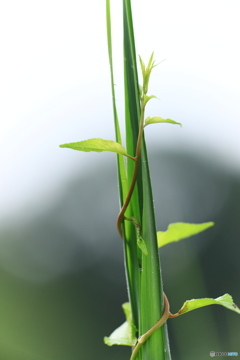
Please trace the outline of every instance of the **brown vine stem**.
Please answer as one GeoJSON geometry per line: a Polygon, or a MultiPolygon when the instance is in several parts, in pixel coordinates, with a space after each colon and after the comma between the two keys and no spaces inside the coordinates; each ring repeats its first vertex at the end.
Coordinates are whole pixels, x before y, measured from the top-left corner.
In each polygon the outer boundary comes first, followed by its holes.
{"type": "Polygon", "coordinates": [[[142,346],[146,341],[157,329],[161,327],[170,316],[170,306],[166,295],[164,292],[164,312],[162,315],[162,316],[158,322],[144,334],[141,336],[140,336],[136,345],[133,350],[130,360],[135,360],[137,357],[139,351],[142,346]]]}
{"type": "Polygon", "coordinates": [[[130,202],[135,186],[138,172],[140,155],[142,139],[143,135],[144,123],[144,117],[145,105],[142,99],[141,104],[141,113],[140,117],[139,130],[136,148],[135,158],[134,156],[135,163],[133,175],[129,190],[124,203],[118,215],[117,220],[117,228],[119,233],[122,238],[123,236],[121,226],[122,221],[124,218],[124,214],[130,202]]]}

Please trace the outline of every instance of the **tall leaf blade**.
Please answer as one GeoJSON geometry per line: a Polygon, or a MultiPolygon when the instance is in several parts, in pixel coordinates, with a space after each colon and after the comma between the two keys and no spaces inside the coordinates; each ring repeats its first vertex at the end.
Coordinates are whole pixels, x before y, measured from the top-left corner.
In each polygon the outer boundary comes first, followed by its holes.
{"type": "MultiPolygon", "coordinates": [[[[157,244],[156,230],[151,186],[146,147],[143,139],[141,154],[140,166],[137,181],[137,185],[131,201],[133,215],[139,219],[142,226],[142,236],[145,240],[148,251],[148,256],[141,254],[141,269],[136,268],[135,272],[138,272],[140,297],[138,312],[139,318],[139,335],[144,333],[158,321],[161,316],[163,295],[162,290],[157,244]]],[[[136,147],[140,114],[140,107],[138,83],[134,37],[133,28],[131,6],[130,0],[124,0],[124,54],[126,117],[127,145],[127,151],[130,155],[136,147]]],[[[163,360],[170,359],[170,353],[167,344],[166,332],[164,328],[160,328],[149,338],[140,351],[139,356],[139,360],[163,360]]],[[[132,176],[133,166],[128,160],[128,168],[129,178],[132,176]]]]}
{"type": "MultiPolygon", "coordinates": [[[[124,239],[124,250],[125,264],[127,283],[129,298],[131,304],[133,321],[136,326],[138,326],[137,303],[138,283],[138,279],[135,278],[135,272],[134,270],[137,265],[137,252],[131,239],[135,238],[135,233],[131,226],[130,222],[124,222],[122,228],[123,235],[124,239]]],[[[110,68],[111,82],[112,99],[114,118],[115,131],[116,141],[122,143],[120,130],[117,112],[114,82],[112,45],[111,17],[110,0],[106,0],[106,13],[107,31],[108,51],[110,68]]],[[[123,156],[119,155],[117,157],[118,175],[120,204],[121,208],[128,193],[129,184],[128,179],[129,177],[125,165],[124,161],[123,156]]],[[[126,212],[126,216],[131,217],[131,205],[130,203],[126,212]]]]}
{"type": "MultiPolygon", "coordinates": [[[[122,144],[121,134],[120,129],[117,111],[116,102],[116,98],[114,84],[113,59],[112,61],[113,56],[112,51],[112,43],[111,20],[111,15],[110,0],[106,0],[106,16],[107,34],[108,52],[109,58],[110,72],[111,82],[112,102],[114,118],[114,122],[115,132],[116,141],[120,144],[122,144]]],[[[127,176],[125,168],[123,156],[119,155],[121,156],[117,156],[118,172],[118,177],[120,197],[120,202],[122,206],[124,200],[123,200],[127,193],[127,176]]]]}
{"type": "MultiPolygon", "coordinates": [[[[125,108],[126,145],[127,150],[130,154],[135,155],[137,141],[139,128],[138,120],[140,116],[140,107],[138,81],[136,69],[136,59],[134,39],[129,36],[129,30],[132,26],[131,7],[129,1],[123,1],[123,21],[124,43],[124,86],[125,108]]],[[[141,269],[141,263],[142,251],[136,246],[137,242],[136,232],[132,224],[125,222],[127,227],[126,240],[131,255],[132,269],[133,291],[134,294],[132,307],[134,312],[134,317],[136,327],[139,328],[139,300],[140,296],[139,292],[140,288],[139,279],[139,269],[141,269]]],[[[142,185],[140,176],[139,176],[132,195],[128,210],[131,211],[130,216],[134,216],[137,220],[141,220],[141,189],[142,185]]],[[[134,164],[130,163],[127,158],[127,167],[129,187],[134,173],[134,164]]],[[[130,214],[126,212],[126,217],[130,214]]]]}

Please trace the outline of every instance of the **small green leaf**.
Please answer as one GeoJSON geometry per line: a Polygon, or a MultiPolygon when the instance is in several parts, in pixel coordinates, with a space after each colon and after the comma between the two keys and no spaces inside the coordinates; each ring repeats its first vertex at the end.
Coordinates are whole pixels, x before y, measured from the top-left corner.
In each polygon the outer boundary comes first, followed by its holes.
{"type": "Polygon", "coordinates": [[[157,66],[154,64],[156,62],[153,60],[154,54],[154,52],[152,52],[152,53],[149,60],[147,67],[147,69],[151,71],[153,67],[157,66]]]}
{"type": "Polygon", "coordinates": [[[87,152],[93,151],[98,152],[108,151],[120,154],[128,157],[132,159],[134,158],[129,155],[128,155],[124,147],[120,144],[114,141],[109,140],[105,140],[98,138],[93,138],[95,139],[91,139],[73,143],[69,143],[61,145],[59,146],[62,148],[69,148],[75,150],[87,152]]]}
{"type": "Polygon", "coordinates": [[[217,298],[216,299],[210,298],[194,299],[186,301],[178,312],[172,316],[175,317],[186,313],[193,310],[206,306],[215,304],[224,306],[225,307],[240,314],[240,309],[234,303],[232,298],[233,297],[228,294],[224,294],[224,295],[217,298]]]}
{"type": "Polygon", "coordinates": [[[143,98],[143,102],[145,106],[148,102],[150,100],[154,98],[158,98],[154,95],[148,96],[149,95],[144,95],[143,98]]]}
{"type": "Polygon", "coordinates": [[[145,66],[145,65],[141,57],[139,56],[140,63],[142,72],[143,79],[144,78],[146,69],[145,66]]]}
{"type": "Polygon", "coordinates": [[[140,56],[139,56],[142,73],[143,81],[143,93],[146,95],[148,91],[148,86],[151,73],[153,68],[157,65],[153,59],[154,53],[152,53],[148,63],[147,68],[145,65],[143,61],[140,56]]]}
{"type": "Polygon", "coordinates": [[[146,244],[142,237],[138,237],[137,240],[137,244],[140,249],[141,249],[144,254],[145,255],[147,256],[148,255],[148,251],[146,245],[146,244]]]}
{"type": "Polygon", "coordinates": [[[130,303],[124,303],[122,306],[126,317],[126,321],[119,327],[108,337],[104,337],[104,343],[109,346],[116,345],[135,346],[137,340],[135,336],[136,330],[135,326],[132,322],[132,316],[130,303]]]}
{"type": "Polygon", "coordinates": [[[150,124],[157,123],[164,123],[177,124],[181,126],[182,126],[182,124],[173,120],[168,118],[166,119],[159,117],[151,117],[153,118],[147,117],[145,121],[145,125],[143,126],[146,126],[150,124]]]}
{"type": "Polygon", "coordinates": [[[213,226],[215,224],[212,222],[208,222],[199,224],[195,224],[179,222],[177,223],[173,223],[169,225],[167,230],[163,232],[161,231],[157,232],[158,247],[160,248],[161,247],[172,242],[174,242],[190,237],[199,233],[213,226]]]}

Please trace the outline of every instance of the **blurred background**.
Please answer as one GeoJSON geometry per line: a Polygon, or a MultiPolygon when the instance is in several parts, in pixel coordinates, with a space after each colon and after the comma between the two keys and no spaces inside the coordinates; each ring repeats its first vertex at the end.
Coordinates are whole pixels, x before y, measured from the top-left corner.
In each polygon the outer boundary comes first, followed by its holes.
{"type": "MultiPolygon", "coordinates": [[[[58,148],[59,144],[97,137],[114,140],[108,58],[107,54],[105,20],[105,1],[94,0],[82,3],[74,0],[23,1],[9,0],[0,4],[0,42],[1,46],[0,73],[0,189],[0,358],[4,360],[55,360],[128,359],[130,350],[123,347],[108,347],[103,344],[103,337],[108,335],[125,320],[120,306],[127,298],[121,241],[114,226],[119,207],[115,155],[108,153],[83,153],[58,148]]],[[[195,237],[163,248],[160,255],[165,289],[171,304],[171,312],[177,312],[185,300],[200,297],[217,297],[227,292],[232,295],[236,304],[240,305],[239,277],[240,191],[240,109],[239,105],[240,71],[238,1],[161,1],[151,0],[147,2],[134,0],[133,6],[137,51],[146,61],[154,49],[156,62],[164,61],[154,69],[149,91],[159,98],[149,104],[146,115],[168,117],[183,123],[183,128],[166,124],[150,126],[146,132],[158,230],[166,230],[168,224],[177,221],[194,222],[215,221],[215,227],[195,237]]],[[[239,315],[220,307],[205,307],[168,322],[172,359],[207,359],[211,351],[239,351],[239,315]]],[[[115,79],[120,118],[123,125],[122,89],[122,40],[121,1],[113,2],[113,19],[115,79]]]]}

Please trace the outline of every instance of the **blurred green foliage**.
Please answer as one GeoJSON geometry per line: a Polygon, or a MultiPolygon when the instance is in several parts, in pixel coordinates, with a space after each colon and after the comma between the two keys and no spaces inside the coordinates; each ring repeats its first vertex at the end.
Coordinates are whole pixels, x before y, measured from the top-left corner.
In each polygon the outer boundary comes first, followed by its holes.
{"type": "MultiPolygon", "coordinates": [[[[130,349],[122,347],[106,347],[103,343],[103,338],[124,321],[121,304],[127,300],[121,240],[116,231],[115,222],[118,211],[117,176],[112,163],[82,176],[77,176],[77,169],[68,187],[63,188],[57,203],[50,208],[46,198],[46,212],[31,222],[20,225],[12,221],[11,226],[2,226],[0,234],[0,360],[56,360],[129,359],[130,349]]],[[[229,292],[239,306],[240,300],[239,278],[240,274],[239,252],[240,248],[239,236],[240,232],[240,178],[192,154],[150,153],[150,162],[158,230],[164,231],[169,223],[180,221],[198,223],[211,220],[215,222],[215,226],[207,231],[192,238],[167,246],[160,250],[163,272],[164,286],[170,302],[172,312],[177,312],[185,300],[200,297],[217,297],[229,292]]],[[[170,319],[168,323],[172,357],[179,360],[206,359],[211,351],[239,351],[239,316],[218,306],[200,309],[176,319],[170,319]]]]}

